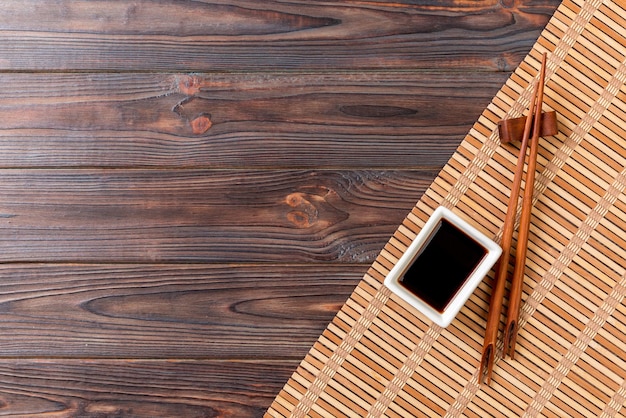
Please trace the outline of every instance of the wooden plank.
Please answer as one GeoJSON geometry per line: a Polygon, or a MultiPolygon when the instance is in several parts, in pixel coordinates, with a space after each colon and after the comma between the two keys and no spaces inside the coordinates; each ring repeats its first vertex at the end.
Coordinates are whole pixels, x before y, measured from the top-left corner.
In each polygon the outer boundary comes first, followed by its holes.
{"type": "Polygon", "coordinates": [[[243,0],[224,2],[173,1],[101,1],[21,0],[3,2],[3,12],[0,18],[0,65],[2,70],[19,71],[115,70],[178,71],[182,68],[192,71],[234,71],[239,70],[270,71],[318,69],[357,69],[472,68],[493,71],[515,69],[533,44],[559,2],[555,0],[527,0],[515,2],[465,2],[449,0],[444,2],[383,1],[367,2],[254,2],[243,0]]]}
{"type": "Polygon", "coordinates": [[[5,336],[0,355],[3,359],[16,358],[226,359],[277,359],[280,365],[287,364],[286,359],[301,360],[364,275],[367,265],[319,265],[232,265],[224,264],[140,265],[10,264],[0,266],[0,333],[5,336]]]}
{"type": "Polygon", "coordinates": [[[445,74],[434,72],[390,73],[351,73],[336,74],[0,74],[0,167],[135,167],[139,166],[228,168],[301,167],[312,168],[347,167],[442,168],[482,110],[505,80],[506,73],[459,73],[445,74]]]}
{"type": "Polygon", "coordinates": [[[3,414],[13,416],[46,416],[107,417],[127,416],[152,418],[157,417],[224,417],[235,418],[260,417],[298,364],[294,361],[214,361],[94,360],[68,359],[42,360],[13,360],[1,359],[0,364],[0,395],[3,414]]]}
{"type": "Polygon", "coordinates": [[[435,176],[434,171],[309,171],[305,170],[253,171],[91,169],[71,170],[52,169],[40,170],[0,170],[0,260],[4,262],[26,261],[33,262],[235,262],[268,261],[313,262],[371,262],[435,176]]]}

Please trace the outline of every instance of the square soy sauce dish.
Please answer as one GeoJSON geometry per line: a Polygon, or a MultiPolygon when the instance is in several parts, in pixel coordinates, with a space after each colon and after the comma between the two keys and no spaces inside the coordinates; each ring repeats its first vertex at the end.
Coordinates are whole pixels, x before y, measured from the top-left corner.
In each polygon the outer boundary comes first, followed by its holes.
{"type": "Polygon", "coordinates": [[[447,327],[458,313],[480,283],[500,257],[502,250],[500,246],[450,210],[444,207],[438,207],[433,213],[419,233],[384,280],[384,284],[397,295],[441,327],[447,327]]]}

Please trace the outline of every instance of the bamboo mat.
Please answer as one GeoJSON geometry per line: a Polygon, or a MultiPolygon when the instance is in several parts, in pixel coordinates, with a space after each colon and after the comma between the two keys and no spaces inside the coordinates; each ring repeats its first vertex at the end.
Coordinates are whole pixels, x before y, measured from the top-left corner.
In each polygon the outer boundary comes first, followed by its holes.
{"type": "Polygon", "coordinates": [[[435,181],[395,233],[343,307],[328,326],[268,410],[266,416],[444,417],[626,416],[626,129],[626,5],[624,0],[604,1],[564,0],[531,51],[490,104],[435,181]],[[498,142],[497,121],[522,115],[528,106],[543,51],[548,53],[544,109],[558,111],[559,134],[541,139],[520,326],[515,358],[501,359],[502,344],[498,345],[491,386],[478,384],[478,371],[493,272],[485,279],[450,326],[442,330],[382,286],[383,279],[437,206],[444,205],[499,242],[518,149],[498,142]]]}

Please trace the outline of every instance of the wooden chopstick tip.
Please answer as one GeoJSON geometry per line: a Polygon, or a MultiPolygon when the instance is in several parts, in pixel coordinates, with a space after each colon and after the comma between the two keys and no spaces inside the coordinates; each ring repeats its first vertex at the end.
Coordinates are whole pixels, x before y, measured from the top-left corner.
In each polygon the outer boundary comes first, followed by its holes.
{"type": "Polygon", "coordinates": [[[514,359],[516,339],[517,335],[517,319],[512,321],[508,325],[505,330],[504,337],[504,345],[503,354],[504,356],[508,355],[512,359],[514,359]]]}
{"type": "Polygon", "coordinates": [[[480,384],[484,383],[488,385],[491,383],[491,379],[493,367],[494,359],[494,344],[490,344],[483,348],[483,353],[480,366],[478,378],[480,384]]]}

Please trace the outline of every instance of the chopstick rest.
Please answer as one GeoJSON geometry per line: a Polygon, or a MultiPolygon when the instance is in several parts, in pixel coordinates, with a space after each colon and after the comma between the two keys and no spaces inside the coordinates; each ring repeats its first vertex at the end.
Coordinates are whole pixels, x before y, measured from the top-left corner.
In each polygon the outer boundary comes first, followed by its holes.
{"type": "MultiPolygon", "coordinates": [[[[527,117],[522,116],[522,117],[501,120],[498,124],[499,137],[501,143],[521,142],[525,123],[527,117]]],[[[541,114],[540,137],[552,136],[558,134],[558,128],[556,112],[554,111],[548,111],[541,114]]]]}

